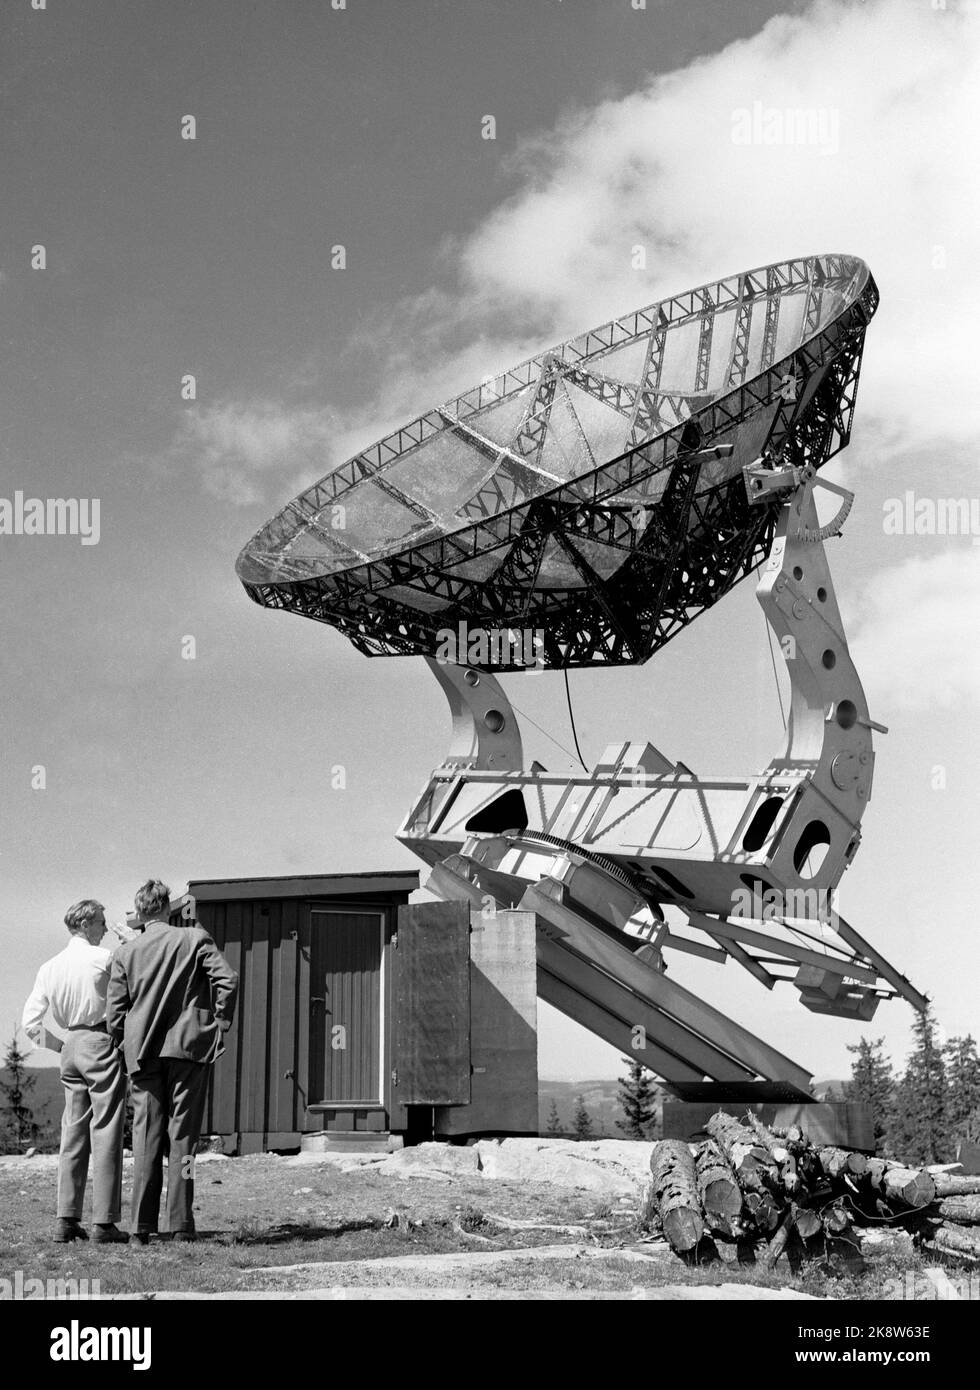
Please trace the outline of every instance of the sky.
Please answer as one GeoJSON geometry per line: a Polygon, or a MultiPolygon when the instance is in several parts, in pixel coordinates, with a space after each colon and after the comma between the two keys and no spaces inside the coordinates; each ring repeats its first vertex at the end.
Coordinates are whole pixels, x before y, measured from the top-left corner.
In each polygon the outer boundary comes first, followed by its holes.
{"type": "MultiPolygon", "coordinates": [[[[980,5],[920,0],[778,4],[743,0],[348,0],[342,9],[323,0],[46,0],[9,2],[0,25],[0,494],[99,500],[98,543],[74,535],[0,535],[0,1033],[8,1038],[39,963],[63,945],[65,907],[90,894],[121,919],[139,881],[415,868],[392,836],[449,741],[448,709],[420,658],[364,659],[331,629],[252,606],[234,575],[235,556],[254,531],[299,490],[392,427],[506,366],[616,314],[749,267],[824,250],[857,254],[869,262],[883,296],[868,335],[852,444],[827,472],[857,494],[843,539],[828,546],[839,598],[874,718],[885,725],[861,848],[841,887],[842,914],[932,998],[945,1034],[979,1033],[977,899],[980,540],[895,526],[896,500],[977,499],[978,392],[974,327],[980,287],[980,5]],[[785,111],[812,113],[810,142],[788,139],[785,111]]],[[[782,746],[782,724],[761,611],[747,583],[641,668],[572,672],[574,711],[586,762],[618,739],[647,739],[703,774],[758,772],[782,746]]],[[[909,1048],[911,1009],[895,1001],[867,1025],[806,1014],[790,989],[769,995],[743,972],[682,959],[673,974],[820,1076],[847,1075],[849,1043],[880,1034],[897,1063],[909,1048]]],[[[513,703],[526,713],[525,752],[555,770],[574,766],[561,675],[505,678],[513,703]]],[[[618,1054],[541,1004],[540,1072],[569,1079],[618,1075],[618,1054]]]]}

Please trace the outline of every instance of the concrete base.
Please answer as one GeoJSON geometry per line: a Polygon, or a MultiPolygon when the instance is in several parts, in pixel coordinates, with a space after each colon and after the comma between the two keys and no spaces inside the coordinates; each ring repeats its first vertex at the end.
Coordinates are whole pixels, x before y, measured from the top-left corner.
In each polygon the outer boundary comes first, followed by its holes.
{"type": "Polygon", "coordinates": [[[302,1135],[300,1149],[302,1153],[335,1152],[384,1153],[393,1151],[402,1146],[401,1138],[385,1132],[353,1131],[320,1131],[302,1135]]]}
{"type": "Polygon", "coordinates": [[[706,1103],[665,1100],[663,1107],[663,1137],[692,1141],[704,1138],[704,1126],[711,1115],[720,1110],[737,1118],[744,1116],[750,1109],[768,1127],[785,1128],[796,1124],[813,1144],[837,1146],[872,1153],[874,1148],[873,1127],[869,1106],[855,1102],[795,1103],[770,1103],[756,1104],[718,1102],[706,1103]]]}

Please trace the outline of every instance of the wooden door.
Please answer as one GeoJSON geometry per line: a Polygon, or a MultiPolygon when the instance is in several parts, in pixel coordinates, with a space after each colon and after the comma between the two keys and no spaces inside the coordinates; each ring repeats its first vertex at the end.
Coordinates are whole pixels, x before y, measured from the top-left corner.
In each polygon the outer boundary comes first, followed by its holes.
{"type": "Polygon", "coordinates": [[[315,1105],[376,1106],[382,1103],[383,1012],[382,1008],[383,914],[379,912],[312,908],[310,912],[310,1103],[315,1105]]]}

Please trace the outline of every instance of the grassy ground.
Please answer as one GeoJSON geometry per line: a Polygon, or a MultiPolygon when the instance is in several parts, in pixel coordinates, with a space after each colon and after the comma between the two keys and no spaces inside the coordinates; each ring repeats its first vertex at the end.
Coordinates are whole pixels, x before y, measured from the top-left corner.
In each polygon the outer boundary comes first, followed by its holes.
{"type": "MultiPolygon", "coordinates": [[[[603,1202],[592,1193],[540,1184],[488,1181],[477,1177],[403,1180],[365,1169],[343,1174],[331,1166],[295,1165],[273,1155],[199,1163],[196,1186],[197,1244],[176,1244],[151,1238],[149,1247],[53,1243],[56,1173],[51,1165],[24,1163],[0,1173],[0,1278],[11,1278],[17,1269],[27,1278],[99,1280],[102,1293],[142,1293],[159,1290],[228,1291],[284,1290],[318,1287],[397,1284],[401,1287],[634,1290],[671,1284],[743,1283],[795,1289],[824,1297],[881,1298],[887,1281],[909,1267],[882,1262],[861,1273],[829,1272],[816,1262],[804,1270],[767,1272],[751,1265],[688,1267],[671,1256],[643,1263],[612,1254],[650,1240],[637,1202],[603,1202]],[[352,1271],[346,1262],[464,1251],[512,1250],[563,1243],[608,1249],[610,1259],[582,1259],[518,1260],[493,1270],[397,1271],[363,1264],[352,1271]],[[491,1217],[586,1227],[587,1234],[503,1230],[491,1217]],[[323,1270],[277,1272],[282,1266],[319,1262],[323,1270]]],[[[124,1210],[129,1203],[131,1164],[126,1164],[124,1210]]]]}

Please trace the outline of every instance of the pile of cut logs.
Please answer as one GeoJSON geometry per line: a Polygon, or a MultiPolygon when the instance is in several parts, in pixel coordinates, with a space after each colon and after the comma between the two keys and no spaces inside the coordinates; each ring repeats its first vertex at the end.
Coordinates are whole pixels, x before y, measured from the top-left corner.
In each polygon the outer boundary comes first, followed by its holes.
{"type": "Polygon", "coordinates": [[[799,1128],[770,1130],[750,1112],[741,1120],[719,1111],[706,1124],[707,1139],[693,1146],[675,1139],[655,1143],[650,1162],[654,1195],[665,1237],[676,1252],[702,1259],[715,1254],[727,1263],[752,1259],[771,1266],[782,1255],[819,1255],[861,1246],[861,1231],[901,1227],[931,1252],[969,1263],[980,1264],[980,1179],[903,1166],[899,1163],[837,1148],[811,1144],[799,1128]]]}

